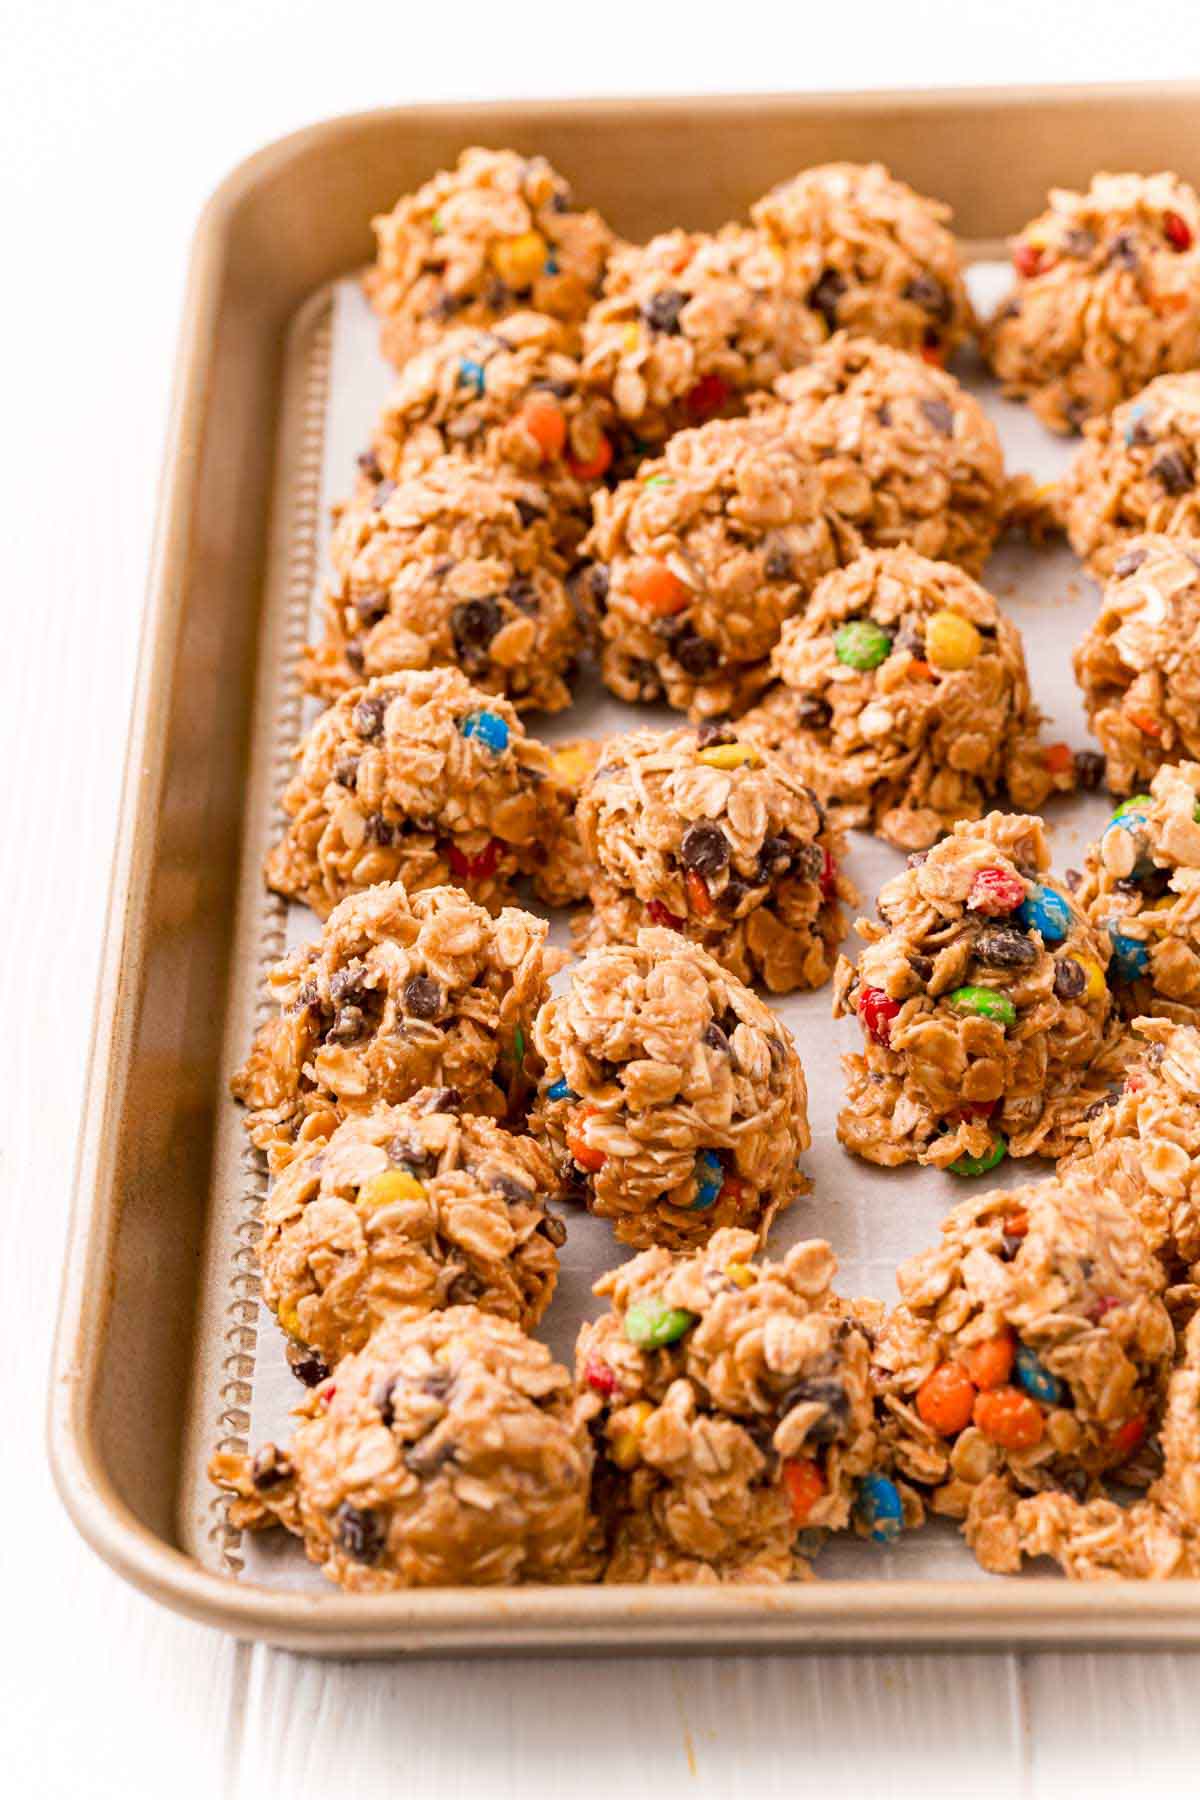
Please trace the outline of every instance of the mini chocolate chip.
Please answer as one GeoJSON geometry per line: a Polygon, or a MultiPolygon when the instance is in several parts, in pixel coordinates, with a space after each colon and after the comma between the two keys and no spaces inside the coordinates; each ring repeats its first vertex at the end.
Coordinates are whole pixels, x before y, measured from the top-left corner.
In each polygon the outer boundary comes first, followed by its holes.
{"type": "Polygon", "coordinates": [[[355,611],[364,624],[374,624],[388,612],[389,596],[387,589],[375,589],[357,597],[353,603],[355,611]]]}
{"type": "Polygon", "coordinates": [[[893,417],[890,405],[885,401],[880,403],[876,409],[876,419],[880,426],[886,429],[892,425],[893,417]]]}
{"type": "MultiPolygon", "coordinates": [[[[770,835],[764,839],[759,851],[757,873],[759,882],[769,881],[772,877],[781,875],[792,867],[794,847],[790,839],[780,835],[770,835]]],[[[800,851],[800,857],[805,850],[811,850],[814,846],[804,846],[800,851]]],[[[803,876],[804,872],[802,863],[797,871],[803,876]]]]}
{"type": "Polygon", "coordinates": [[[921,982],[928,982],[933,973],[934,967],[933,959],[917,953],[910,953],[908,957],[909,966],[921,982]]]}
{"type": "Polygon", "coordinates": [[[582,571],[579,580],[586,584],[595,605],[602,607],[607,599],[610,583],[609,567],[604,563],[594,562],[582,571]]]}
{"type": "Polygon", "coordinates": [[[934,276],[925,271],[910,279],[903,292],[904,297],[920,307],[934,318],[944,322],[949,321],[953,311],[952,300],[945,286],[934,276]]]}
{"type": "Polygon", "coordinates": [[[359,762],[359,757],[350,756],[341,759],[334,765],[334,778],[337,783],[347,788],[354,788],[359,762]]]}
{"type": "Polygon", "coordinates": [[[801,878],[810,881],[819,881],[825,872],[826,864],[825,854],[821,846],[815,843],[802,845],[794,856],[794,865],[801,878]]]}
{"type": "Polygon", "coordinates": [[[1136,239],[1133,233],[1123,230],[1114,237],[1107,251],[1105,260],[1108,264],[1132,270],[1137,268],[1139,260],[1136,239]]]}
{"type": "Polygon", "coordinates": [[[828,726],[832,717],[831,707],[823,698],[812,694],[803,694],[797,697],[795,708],[795,715],[798,724],[808,730],[820,730],[828,726]]]}
{"type": "Polygon", "coordinates": [[[534,1192],[531,1186],[510,1175],[506,1171],[489,1168],[481,1172],[489,1185],[504,1194],[505,1198],[514,1204],[528,1204],[534,1198],[534,1192]]]}
{"type": "Polygon", "coordinates": [[[1018,1253],[1023,1241],[1023,1237],[1004,1232],[1001,1237],[999,1254],[1002,1261],[1011,1262],[1018,1253]]]}
{"type": "Polygon", "coordinates": [[[1090,258],[1096,247],[1097,241],[1095,234],[1091,230],[1080,227],[1073,227],[1066,232],[1062,240],[1062,248],[1065,254],[1073,258],[1084,259],[1090,258]]]}
{"type": "Polygon", "coordinates": [[[1091,415],[1089,404],[1084,400],[1077,397],[1068,401],[1064,407],[1064,419],[1074,433],[1079,433],[1091,415]]]}
{"type": "Polygon", "coordinates": [[[396,481],[385,479],[377,483],[372,500],[372,506],[375,511],[381,510],[397,487],[396,481]]]}
{"type": "Polygon", "coordinates": [[[652,329],[670,335],[678,334],[680,330],[680,316],[683,309],[688,303],[689,295],[677,289],[660,289],[639,307],[640,315],[652,329]]]}
{"type": "Polygon", "coordinates": [[[705,1028],[703,1035],[703,1040],[706,1045],[718,1053],[728,1055],[730,1051],[729,1041],[726,1034],[716,1022],[710,1022],[705,1028]]]}
{"type": "Polygon", "coordinates": [[[299,1345],[289,1340],[284,1351],[292,1375],[308,1388],[316,1387],[330,1376],[330,1368],[321,1356],[312,1349],[299,1345]]]}
{"type": "Polygon", "coordinates": [[[807,1440],[814,1443],[829,1443],[838,1437],[849,1412],[849,1400],[842,1382],[831,1378],[814,1378],[801,1382],[786,1393],[779,1408],[784,1415],[800,1405],[818,1404],[825,1409],[823,1417],[818,1418],[808,1429],[807,1440]]]}
{"type": "Polygon", "coordinates": [[[724,720],[715,719],[702,722],[697,729],[697,746],[702,749],[735,742],[737,737],[734,731],[724,720]]]}
{"type": "Polygon", "coordinates": [[[973,954],[978,961],[989,966],[1015,968],[1035,964],[1038,954],[1037,947],[1030,938],[1011,926],[989,927],[980,932],[973,945],[973,954]]]}
{"type": "Polygon", "coordinates": [[[336,970],[330,978],[329,987],[331,999],[336,1003],[340,1003],[352,997],[359,997],[368,968],[361,958],[354,958],[349,962],[336,970]]]}
{"type": "Polygon", "coordinates": [[[906,627],[899,632],[894,641],[893,650],[905,652],[918,659],[924,659],[926,647],[925,638],[919,631],[906,627]]]}
{"type": "Polygon", "coordinates": [[[1144,547],[1138,546],[1126,552],[1115,561],[1113,568],[1113,573],[1116,578],[1124,578],[1138,570],[1146,560],[1148,553],[1144,547]]]}
{"type": "Polygon", "coordinates": [[[376,1514],[369,1509],[357,1507],[345,1500],[339,1507],[334,1517],[334,1535],[339,1548],[353,1560],[369,1565],[378,1562],[385,1548],[386,1534],[382,1523],[376,1514]]]}
{"type": "Polygon", "coordinates": [[[461,299],[447,292],[443,292],[429,309],[431,316],[442,319],[448,319],[456,315],[466,303],[465,298],[461,299]]]}
{"type": "Polygon", "coordinates": [[[709,822],[699,822],[690,826],[683,836],[680,847],[680,853],[684,866],[703,876],[712,876],[720,873],[728,863],[730,854],[729,843],[721,827],[709,822]]]}
{"type": "Polygon", "coordinates": [[[564,190],[553,193],[548,204],[549,210],[557,214],[562,214],[568,211],[570,206],[570,190],[564,190]]]}
{"type": "Polygon", "coordinates": [[[352,710],[352,723],[355,730],[361,737],[368,740],[378,735],[382,727],[386,708],[386,701],[380,696],[372,696],[359,701],[352,710]]]}
{"type": "Polygon", "coordinates": [[[778,581],[789,581],[793,579],[795,571],[793,555],[790,547],[784,539],[772,536],[765,547],[764,562],[764,573],[768,579],[778,581]]]}
{"type": "Polygon", "coordinates": [[[516,294],[525,290],[510,288],[505,282],[495,278],[489,285],[485,293],[485,301],[495,312],[503,312],[508,310],[510,301],[516,294]]]}
{"type": "Polygon", "coordinates": [[[255,1454],[251,1467],[251,1479],[255,1488],[261,1492],[267,1492],[290,1479],[295,1471],[288,1457],[273,1444],[266,1444],[255,1454]]]}
{"type": "Polygon", "coordinates": [[[1120,1097],[1119,1092],[1111,1092],[1089,1105],[1082,1115],[1083,1121],[1090,1121],[1100,1116],[1106,1111],[1117,1104],[1120,1097]]]}
{"type": "Polygon", "coordinates": [[[637,699],[642,702],[650,702],[662,699],[664,693],[661,678],[655,665],[645,658],[630,656],[624,661],[624,672],[637,689],[637,699]]]}
{"type": "Polygon", "coordinates": [[[347,663],[355,673],[362,675],[365,669],[365,653],[361,637],[356,636],[346,640],[344,647],[344,656],[347,663]]]}
{"type": "Polygon", "coordinates": [[[447,1086],[425,1090],[420,1110],[426,1113],[459,1112],[463,1104],[461,1091],[454,1087],[447,1086]]]}
{"type": "Polygon", "coordinates": [[[906,859],[907,868],[916,868],[922,865],[926,860],[929,854],[928,850],[921,850],[909,854],[906,859]]]}
{"type": "Polygon", "coordinates": [[[391,847],[394,843],[398,828],[390,822],[378,811],[366,816],[364,820],[364,833],[367,840],[381,847],[391,847]]]}
{"type": "Polygon", "coordinates": [[[1089,1478],[1084,1469],[1065,1469],[1055,1476],[1055,1487],[1081,1504],[1086,1500],[1089,1486],[1089,1478]]]}
{"type": "Polygon", "coordinates": [[[411,977],[405,984],[402,997],[405,1011],[422,1020],[433,1020],[442,1007],[443,995],[441,984],[427,975],[419,974],[411,977]]]}
{"type": "Polygon", "coordinates": [[[1078,998],[1085,990],[1087,985],[1086,973],[1080,964],[1071,958],[1062,958],[1055,961],[1053,988],[1055,996],[1061,1000],[1070,1000],[1078,998]]]}
{"type": "Polygon", "coordinates": [[[546,516],[546,506],[542,503],[538,503],[524,497],[518,497],[515,501],[517,511],[523,525],[528,527],[546,516]]]}
{"type": "Polygon", "coordinates": [[[574,395],[575,385],[569,381],[546,378],[532,382],[529,386],[536,391],[547,392],[560,399],[570,398],[574,395]]]}
{"type": "Polygon", "coordinates": [[[1106,759],[1102,754],[1089,750],[1075,751],[1073,761],[1075,779],[1078,787],[1085,791],[1093,791],[1099,788],[1103,782],[1106,770],[1106,759]]]}
{"type": "Polygon", "coordinates": [[[486,660],[486,651],[503,624],[502,610],[496,599],[488,597],[462,602],[451,609],[450,626],[457,654],[463,663],[477,665],[486,660]]]}
{"type": "Polygon", "coordinates": [[[1192,473],[1186,459],[1176,450],[1167,450],[1158,456],[1150,468],[1150,473],[1160,484],[1168,495],[1177,496],[1189,491],[1193,485],[1192,473]]]}
{"type": "Polygon", "coordinates": [[[528,615],[536,615],[540,610],[540,603],[533,583],[525,579],[514,579],[508,586],[507,597],[517,609],[528,615]]]}
{"type": "Polygon", "coordinates": [[[720,895],[720,903],[726,910],[735,911],[738,907],[753,890],[754,885],[731,872],[720,895]]]}
{"type": "Polygon", "coordinates": [[[678,637],[672,645],[672,655],[688,675],[696,679],[702,679],[712,673],[719,664],[720,655],[716,645],[696,632],[689,630],[678,637]]]}
{"type": "Polygon", "coordinates": [[[933,400],[923,399],[920,404],[922,412],[932,427],[940,433],[948,437],[953,435],[954,427],[954,416],[952,408],[945,402],[939,399],[933,400]]]}
{"type": "Polygon", "coordinates": [[[357,456],[357,465],[362,474],[372,481],[378,483],[383,477],[383,472],[374,450],[367,450],[357,456]]]}
{"type": "Polygon", "coordinates": [[[340,1008],[334,1020],[326,1032],[327,1039],[339,1042],[352,1042],[362,1035],[365,1025],[365,1017],[360,1007],[353,1005],[347,1005],[340,1008]]]}
{"type": "Polygon", "coordinates": [[[372,1403],[378,1411],[384,1428],[390,1428],[394,1421],[393,1395],[402,1378],[397,1374],[392,1374],[382,1378],[376,1385],[372,1394],[372,1403]]]}
{"type": "Polygon", "coordinates": [[[825,269],[808,294],[808,305],[823,317],[830,335],[838,330],[837,310],[839,301],[846,291],[847,284],[843,276],[834,270],[825,269]]]}
{"type": "Polygon", "coordinates": [[[555,1215],[546,1212],[541,1220],[538,1228],[542,1235],[556,1248],[561,1248],[567,1241],[567,1229],[565,1223],[555,1215]]]}

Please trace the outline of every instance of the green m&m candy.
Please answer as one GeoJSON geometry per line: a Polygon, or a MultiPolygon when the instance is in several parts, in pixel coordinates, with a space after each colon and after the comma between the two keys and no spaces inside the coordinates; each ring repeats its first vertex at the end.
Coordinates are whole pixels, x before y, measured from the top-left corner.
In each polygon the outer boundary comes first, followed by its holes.
{"type": "Polygon", "coordinates": [[[870,671],[882,664],[891,653],[892,638],[882,627],[869,620],[854,620],[843,625],[834,632],[834,646],[837,660],[844,665],[862,671],[870,671]]]}
{"type": "Polygon", "coordinates": [[[967,985],[954,990],[949,997],[950,1006],[959,1014],[965,1016],[975,1015],[991,1019],[1007,1028],[1016,1023],[1016,1011],[1012,1001],[1007,995],[988,987],[976,985],[967,985]]]}

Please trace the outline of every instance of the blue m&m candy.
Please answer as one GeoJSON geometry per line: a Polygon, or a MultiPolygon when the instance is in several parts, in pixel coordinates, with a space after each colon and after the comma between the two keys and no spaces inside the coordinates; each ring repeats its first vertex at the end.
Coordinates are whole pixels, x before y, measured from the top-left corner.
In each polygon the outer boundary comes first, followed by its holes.
{"type": "Polygon", "coordinates": [[[1052,888],[1040,884],[1025,900],[1017,910],[1017,915],[1028,930],[1038,930],[1045,943],[1056,943],[1065,939],[1071,929],[1071,911],[1065,899],[1052,888]]]}
{"type": "Polygon", "coordinates": [[[692,1204],[692,1210],[707,1210],[715,1203],[725,1180],[724,1168],[718,1156],[712,1151],[706,1150],[700,1152],[696,1160],[695,1170],[697,1185],[696,1196],[692,1204]]]}
{"type": "Polygon", "coordinates": [[[473,387],[476,394],[480,395],[484,392],[486,377],[484,365],[474,359],[465,357],[460,360],[458,374],[458,386],[473,387]]]}
{"type": "Polygon", "coordinates": [[[564,1078],[560,1078],[550,1085],[547,1091],[547,1097],[550,1101],[573,1100],[578,1098],[577,1094],[571,1089],[564,1078]]]}
{"type": "Polygon", "coordinates": [[[493,753],[500,754],[507,748],[510,737],[509,727],[502,717],[490,711],[481,711],[466,716],[460,723],[460,733],[466,738],[477,738],[493,753]]]}
{"type": "Polygon", "coordinates": [[[858,1491],[855,1508],[866,1525],[873,1540],[882,1543],[895,1542],[903,1529],[903,1504],[897,1485],[887,1477],[878,1473],[872,1473],[863,1478],[858,1491]]]}
{"type": "Polygon", "coordinates": [[[1039,1403],[1051,1406],[1058,1404],[1062,1396],[1062,1383],[1047,1369],[1033,1351],[1023,1344],[1018,1346],[1015,1359],[1016,1384],[1039,1403]]]}
{"type": "Polygon", "coordinates": [[[1106,926],[1112,948],[1112,968],[1118,979],[1130,982],[1147,973],[1149,968],[1149,951],[1145,942],[1122,931],[1118,920],[1108,920],[1106,926]]]}

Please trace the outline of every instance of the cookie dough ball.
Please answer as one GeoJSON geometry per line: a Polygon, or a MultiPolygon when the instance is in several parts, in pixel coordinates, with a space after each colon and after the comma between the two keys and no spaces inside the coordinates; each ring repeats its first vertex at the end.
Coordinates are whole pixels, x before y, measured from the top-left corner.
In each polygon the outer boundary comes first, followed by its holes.
{"type": "Polygon", "coordinates": [[[400,481],[451,451],[493,470],[511,469],[537,483],[549,497],[555,534],[564,550],[573,548],[590,523],[590,495],[612,462],[612,407],[603,396],[582,386],[579,364],[569,350],[570,333],[560,321],[534,313],[518,313],[493,332],[465,326],[450,331],[411,358],[404,367],[374,435],[373,454],[384,477],[400,481]]]}
{"type": "Polygon", "coordinates": [[[1200,1026],[1200,763],[1187,763],[1161,768],[1145,794],[1136,795],[1118,808],[1099,840],[1089,850],[1075,897],[1097,930],[1107,934],[1113,948],[1110,976],[1118,1009],[1128,1020],[1149,1013],[1200,1026]]]}
{"type": "Polygon", "coordinates": [[[682,1248],[706,1242],[721,1226],[748,1226],[764,1237],[774,1216],[806,1186],[796,1161],[810,1143],[805,1076],[786,1028],[763,1002],[702,949],[674,931],[652,928],[638,931],[636,943],[592,949],[570,970],[565,990],[544,1004],[535,1023],[535,1044],[546,1066],[530,1128],[549,1142],[574,1192],[595,1213],[613,1220],[617,1238],[638,1248],[656,1244],[682,1248]]]}
{"type": "Polygon", "coordinates": [[[1051,1557],[1072,1579],[1143,1579],[1196,1578],[1200,1573],[1200,1315],[1196,1315],[1186,1333],[1184,1353],[1169,1382],[1160,1432],[1164,1471],[1144,1499],[1126,1507],[1105,1496],[1083,1501],[1064,1491],[1047,1491],[1020,1498],[1010,1483],[992,1477],[977,1494],[971,1518],[989,1567],[1016,1572],[1023,1557],[1051,1557]]]}
{"type": "Polygon", "coordinates": [[[1027,399],[1033,411],[1050,429],[1067,434],[1106,414],[1156,376],[1193,368],[1200,360],[1200,201],[1193,189],[1172,174],[1098,174],[1086,193],[1052,189],[1048,210],[1027,226],[1011,246],[1018,283],[984,333],[985,354],[1009,396],[1027,399]]]}
{"type": "Polygon", "coordinates": [[[257,1248],[264,1299],[296,1345],[317,1353],[329,1367],[364,1346],[374,1329],[399,1310],[431,1311],[466,1303],[532,1331],[552,1299],[565,1228],[545,1207],[558,1185],[548,1155],[528,1136],[507,1133],[490,1119],[461,1112],[452,1090],[424,1089],[401,1106],[381,1105],[341,1123],[328,1139],[305,1143],[273,1184],[264,1204],[257,1248]]]}
{"type": "Polygon", "coordinates": [[[340,698],[309,728],[295,753],[299,766],[283,797],[287,831],[265,861],[268,887],[307,904],[323,919],[340,899],[377,883],[401,878],[410,891],[455,882],[494,912],[511,897],[514,880],[538,873],[567,806],[546,747],[526,734],[511,703],[476,687],[457,669],[443,668],[376,677],[340,698]]]}
{"type": "Polygon", "coordinates": [[[1200,539],[1200,492],[1194,484],[1200,457],[1200,372],[1161,377],[1115,411],[1092,421],[1061,485],[1059,507],[1072,547],[1098,579],[1104,579],[1124,562],[1131,540],[1147,533],[1182,539],[1200,539]]]}
{"type": "Polygon", "coordinates": [[[463,152],[454,170],[439,172],[413,195],[402,197],[391,212],[373,220],[378,256],[364,283],[382,324],[381,339],[384,354],[399,367],[420,347],[436,339],[450,325],[494,326],[514,313],[533,310],[578,327],[598,290],[611,245],[611,234],[597,212],[575,210],[568,184],[543,158],[474,147],[463,152]]]}
{"type": "Polygon", "coordinates": [[[948,373],[908,354],[865,338],[839,334],[804,366],[776,383],[776,392],[788,405],[801,446],[816,463],[825,505],[845,521],[865,549],[908,544],[925,556],[953,562],[978,575],[1004,523],[1008,494],[1002,451],[995,427],[976,400],[948,373]]]}
{"type": "Polygon", "coordinates": [[[915,192],[880,164],[835,163],[811,168],[776,187],[752,208],[752,219],[787,263],[790,278],[804,288],[809,304],[821,317],[829,334],[842,330],[861,333],[940,362],[972,331],[973,319],[955,241],[948,227],[950,208],[915,192]]]}
{"type": "Polygon", "coordinates": [[[785,261],[759,232],[730,225],[714,235],[674,230],[657,236],[644,246],[621,246],[610,259],[602,296],[588,315],[583,334],[585,377],[613,402],[620,419],[640,445],[658,444],[680,429],[743,410],[748,393],[769,388],[777,376],[804,360],[823,339],[823,327],[785,261]]]}
{"type": "Polygon", "coordinates": [[[1100,610],[1075,652],[1074,665],[1091,727],[1106,754],[1108,786],[1118,795],[1147,785],[1162,766],[1200,755],[1200,538],[1145,537],[1128,539],[1106,585],[1100,610]]]}
{"type": "Polygon", "coordinates": [[[280,1523],[303,1538],[307,1554],[337,1584],[356,1593],[443,1586],[494,1586],[579,1580],[590,1519],[588,1507],[592,1452],[567,1371],[514,1325],[467,1305],[421,1316],[399,1315],[382,1323],[363,1351],[340,1362],[334,1380],[316,1388],[300,1410],[306,1414],[287,1451],[267,1445],[253,1458],[218,1454],[209,1466],[213,1480],[236,1496],[230,1522],[245,1530],[280,1523]]]}
{"type": "Polygon", "coordinates": [[[1200,1029],[1166,1019],[1138,1018],[1129,1050],[1130,1059],[1122,1087],[1091,1106],[1078,1129],[1076,1149],[1061,1171],[1084,1170],[1097,1187],[1121,1200],[1137,1219],[1151,1249],[1160,1256],[1172,1281],[1200,1281],[1200,1029]]]}
{"type": "Polygon", "coordinates": [[[1066,1488],[1084,1495],[1101,1476],[1121,1471],[1121,1480],[1146,1483],[1152,1473],[1146,1446],[1160,1414],[1174,1349],[1174,1332],[1163,1299],[1164,1273],[1122,1202],[1081,1176],[994,1192],[955,1207],[943,1224],[940,1244],[899,1264],[896,1278],[902,1304],[889,1316],[872,1352],[883,1447],[902,1476],[925,1492],[935,1511],[968,1521],[968,1535],[986,1567],[993,1564],[972,1513],[979,1487],[1000,1475],[1021,1491],[1066,1488]]]}
{"type": "Polygon", "coordinates": [[[525,524],[522,478],[455,456],[444,456],[397,485],[372,486],[342,510],[332,540],[333,581],[325,597],[325,639],[307,653],[303,673],[309,691],[331,700],[369,679],[405,670],[456,667],[483,693],[506,697],[517,710],[559,711],[571,703],[570,683],[587,637],[587,623],[564,583],[565,568],[544,518],[525,524]]]}
{"type": "Polygon", "coordinates": [[[380,1102],[400,1103],[427,1086],[459,1093],[474,1111],[519,1118],[528,1095],[533,1020],[559,964],[559,953],[546,949],[547,922],[508,907],[494,917],[457,887],[428,888],[410,897],[401,884],[391,882],[350,897],[332,911],[317,942],[292,952],[272,969],[267,991],[280,1010],[259,1028],[246,1062],[231,1080],[232,1092],[247,1108],[246,1126],[252,1140],[279,1167],[290,1158],[297,1140],[326,1139],[340,1118],[373,1110],[380,1102]]]}
{"type": "Polygon", "coordinates": [[[609,1544],[605,1579],[616,1582],[740,1582],[785,1580],[796,1569],[795,1544],[800,1530],[846,1526],[856,1494],[856,1479],[869,1469],[875,1444],[867,1337],[848,1320],[829,1287],[837,1265],[828,1244],[814,1240],[796,1245],[778,1262],[753,1263],[757,1238],[748,1231],[722,1229],[701,1252],[679,1256],[655,1247],[601,1278],[594,1291],[611,1300],[611,1312],[580,1330],[576,1358],[578,1389],[600,1458],[595,1489],[609,1544]]]}
{"type": "Polygon", "coordinates": [[[845,924],[838,900],[857,897],[838,866],[845,847],[812,794],[771,752],[749,748],[728,727],[709,725],[665,732],[639,731],[609,740],[579,802],[578,823],[585,854],[595,870],[590,892],[592,911],[580,920],[579,939],[585,944],[628,943],[643,922],[667,926],[700,944],[742,982],[762,982],[776,993],[820,986],[829,976],[845,924]]]}
{"type": "Polygon", "coordinates": [[[846,1104],[838,1119],[838,1137],[852,1152],[885,1167],[916,1161],[971,1176],[985,1173],[1008,1156],[1059,1155],[1067,1146],[1065,1129],[1105,1088],[1101,1053],[1113,1047],[1113,1008],[1105,977],[1109,946],[1066,892],[1048,877],[1049,857],[1043,823],[1035,818],[994,813],[977,823],[961,823],[937,846],[909,857],[907,868],[881,888],[876,909],[881,923],[862,919],[855,927],[868,944],[855,966],[842,957],[835,972],[835,1017],[857,1015],[864,1037],[864,1052],[846,1057],[846,1104]]]}
{"type": "Polygon", "coordinates": [[[904,850],[927,848],[959,820],[978,819],[1002,789],[1024,810],[1038,810],[1055,788],[1075,785],[1075,764],[1067,747],[1038,745],[1039,716],[1031,698],[1021,637],[990,593],[960,569],[903,547],[865,554],[819,581],[805,614],[786,623],[771,663],[780,683],[740,721],[742,735],[777,752],[847,824],[869,829],[904,850]]]}
{"type": "Polygon", "coordinates": [[[817,579],[846,557],[839,521],[823,507],[819,471],[800,448],[786,408],[774,407],[752,419],[719,421],[672,436],[659,459],[643,464],[637,477],[595,497],[596,523],[586,546],[597,562],[592,585],[601,598],[602,672],[609,689],[625,701],[663,700],[695,719],[743,711],[767,682],[770,656],[784,620],[803,608],[817,579]]]}

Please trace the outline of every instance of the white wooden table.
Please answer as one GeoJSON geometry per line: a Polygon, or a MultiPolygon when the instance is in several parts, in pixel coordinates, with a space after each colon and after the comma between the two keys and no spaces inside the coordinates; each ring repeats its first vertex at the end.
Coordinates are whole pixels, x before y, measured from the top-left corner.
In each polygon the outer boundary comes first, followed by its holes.
{"type": "Polygon", "coordinates": [[[1133,9],[1115,0],[929,0],[790,9],[744,0],[725,20],[610,0],[591,10],[531,3],[438,9],[348,0],[44,0],[7,9],[0,70],[3,369],[0,428],[5,523],[1,673],[6,752],[0,819],[6,899],[0,949],[6,1017],[0,1047],[4,1227],[0,1274],[5,1412],[0,1568],[6,1671],[0,1686],[0,1788],[16,1797],[285,1796],[420,1794],[424,1796],[745,1795],[1123,1795],[1160,1785],[1196,1792],[1198,1655],[866,1657],[473,1665],[330,1665],[237,1645],[164,1613],[120,1584],[77,1542],[51,1491],[41,1440],[46,1368],[178,307],[191,225],[207,190],[252,147],[321,115],[412,99],[497,94],[962,84],[983,81],[1152,79],[1200,72],[1200,21],[1193,10],[1150,0],[1133,9]]]}

